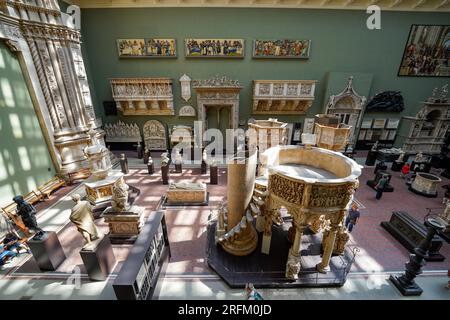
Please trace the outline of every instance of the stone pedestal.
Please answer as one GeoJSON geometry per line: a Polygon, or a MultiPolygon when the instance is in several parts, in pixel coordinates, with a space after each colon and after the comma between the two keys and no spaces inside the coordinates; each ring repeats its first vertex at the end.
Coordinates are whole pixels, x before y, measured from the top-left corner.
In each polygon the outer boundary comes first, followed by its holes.
{"type": "Polygon", "coordinates": [[[150,154],[150,152],[146,151],[148,152],[144,152],[143,156],[143,160],[144,164],[147,164],[149,160],[150,154]]]}
{"type": "Polygon", "coordinates": [[[66,258],[64,252],[55,232],[51,231],[52,232],[46,232],[42,239],[36,240],[33,239],[28,242],[31,252],[39,267],[43,271],[55,271],[58,267],[66,258]]]}
{"type": "Polygon", "coordinates": [[[395,172],[400,172],[405,163],[404,161],[399,161],[401,162],[396,161],[395,160],[392,164],[391,170],[395,172]]]}
{"type": "Polygon", "coordinates": [[[437,197],[437,186],[442,180],[438,177],[434,175],[428,173],[418,172],[414,180],[409,188],[409,190],[426,197],[437,197]]]}
{"type": "Polygon", "coordinates": [[[375,164],[377,157],[378,152],[370,150],[367,156],[365,163],[366,166],[371,166],[375,165],[375,164]]]}
{"type": "Polygon", "coordinates": [[[206,162],[202,161],[201,166],[201,174],[206,174],[207,172],[207,166],[206,162]]]}
{"type": "Polygon", "coordinates": [[[164,185],[170,184],[169,183],[169,166],[167,165],[168,166],[163,166],[161,167],[162,181],[164,185]]]}
{"type": "MultiPolygon", "coordinates": [[[[381,226],[385,229],[407,249],[413,253],[415,248],[419,245],[422,240],[426,238],[427,230],[421,221],[419,221],[411,216],[406,212],[400,212],[394,211],[389,221],[385,221],[381,222],[381,226]]],[[[439,251],[443,244],[442,239],[436,235],[431,241],[431,245],[425,258],[426,261],[442,261],[446,259],[439,251]]]]}
{"type": "Polygon", "coordinates": [[[82,259],[90,280],[97,281],[102,281],[106,280],[108,276],[112,271],[115,265],[116,261],[112,248],[111,243],[107,236],[106,236],[89,244],[82,249],[80,253],[82,259]]]}
{"type": "Polygon", "coordinates": [[[175,172],[178,173],[182,173],[182,165],[181,163],[179,164],[175,164],[175,172]]]}
{"type": "Polygon", "coordinates": [[[431,166],[431,162],[429,161],[430,162],[423,161],[425,162],[417,162],[413,161],[411,164],[410,170],[416,172],[423,172],[427,173],[430,172],[431,166]]]}
{"type": "Polygon", "coordinates": [[[100,180],[96,180],[92,178],[87,179],[85,183],[85,187],[87,199],[90,203],[96,207],[109,204],[111,200],[113,191],[112,192],[113,186],[118,180],[123,179],[123,173],[119,172],[114,172],[105,178],[100,180]]]}
{"type": "Polygon", "coordinates": [[[147,163],[148,174],[150,174],[148,175],[154,174],[154,165],[152,161],[151,163],[147,163]]]}
{"type": "Polygon", "coordinates": [[[144,208],[136,206],[132,206],[131,208],[125,211],[118,212],[114,211],[112,207],[105,209],[102,215],[104,218],[106,223],[108,223],[110,232],[109,237],[111,243],[134,243],[144,223],[144,208]]]}
{"type": "Polygon", "coordinates": [[[210,166],[210,184],[215,185],[219,184],[218,183],[218,167],[216,166],[210,166]]]}

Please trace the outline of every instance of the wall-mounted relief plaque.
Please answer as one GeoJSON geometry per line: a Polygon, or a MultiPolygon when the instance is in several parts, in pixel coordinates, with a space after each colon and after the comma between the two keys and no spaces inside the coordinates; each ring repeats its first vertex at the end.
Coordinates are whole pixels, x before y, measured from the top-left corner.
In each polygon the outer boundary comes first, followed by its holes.
{"type": "Polygon", "coordinates": [[[196,115],[196,113],[195,108],[189,105],[184,105],[179,111],[179,116],[186,117],[195,117],[196,115]]]}

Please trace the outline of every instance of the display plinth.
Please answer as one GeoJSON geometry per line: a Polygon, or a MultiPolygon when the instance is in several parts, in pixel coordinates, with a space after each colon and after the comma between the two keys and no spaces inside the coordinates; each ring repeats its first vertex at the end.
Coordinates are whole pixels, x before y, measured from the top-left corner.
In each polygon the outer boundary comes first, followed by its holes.
{"type": "MultiPolygon", "coordinates": [[[[394,211],[389,221],[385,221],[381,222],[381,226],[391,234],[395,238],[407,249],[414,254],[414,250],[426,236],[427,230],[425,226],[406,212],[398,212],[394,211]]],[[[439,251],[443,244],[443,240],[437,235],[432,238],[431,246],[425,259],[427,261],[442,261],[446,259],[439,251]]]]}
{"type": "Polygon", "coordinates": [[[83,248],[80,253],[82,259],[90,280],[97,281],[105,281],[114,268],[116,261],[112,248],[111,243],[107,236],[104,237],[91,243],[83,248]]]}
{"type": "Polygon", "coordinates": [[[401,162],[395,161],[392,163],[391,170],[395,172],[400,172],[405,163],[404,161],[399,161],[401,162]]]}
{"type": "Polygon", "coordinates": [[[218,183],[218,167],[216,166],[210,166],[210,184],[215,185],[219,184],[218,183]]]}
{"type": "Polygon", "coordinates": [[[321,239],[319,235],[310,234],[306,230],[302,238],[301,251],[302,249],[301,269],[297,280],[292,280],[285,277],[286,265],[290,244],[287,239],[287,234],[291,223],[285,222],[282,227],[274,226],[272,230],[271,246],[277,250],[270,250],[270,255],[262,253],[263,237],[259,236],[257,247],[251,254],[244,256],[235,256],[227,252],[215,243],[216,222],[208,225],[207,242],[207,264],[232,288],[244,288],[247,283],[252,283],[258,288],[284,288],[307,287],[339,287],[344,285],[353,260],[353,251],[347,248],[342,256],[332,256],[330,262],[330,271],[326,274],[318,273],[315,265],[321,261],[321,239]]]}
{"type": "Polygon", "coordinates": [[[131,208],[125,211],[117,212],[112,207],[108,207],[102,214],[105,220],[109,227],[110,232],[109,235],[109,240],[114,244],[134,243],[136,239],[139,234],[144,223],[144,208],[136,206],[132,206],[131,208]]]}
{"type": "Polygon", "coordinates": [[[374,179],[373,180],[369,180],[365,183],[369,186],[376,191],[376,187],[378,183],[382,176],[383,175],[387,176],[388,182],[388,184],[384,187],[384,191],[382,192],[393,192],[394,190],[394,188],[389,184],[391,179],[391,174],[385,171],[378,170],[376,174],[374,179]]]}
{"type": "Polygon", "coordinates": [[[402,295],[407,296],[417,296],[421,295],[423,291],[415,282],[411,285],[404,284],[399,276],[395,276],[391,275],[389,279],[402,294],[402,295]]]}
{"type": "Polygon", "coordinates": [[[37,240],[33,239],[28,242],[31,252],[39,267],[43,271],[55,271],[58,267],[66,258],[64,252],[57,236],[56,232],[50,231],[51,232],[46,232],[42,239],[37,240]]]}
{"type": "Polygon", "coordinates": [[[109,205],[111,201],[113,192],[113,186],[118,180],[123,179],[123,173],[119,172],[113,172],[105,178],[100,180],[96,180],[92,178],[87,179],[85,183],[84,182],[87,198],[87,200],[96,208],[109,205]]]}
{"type": "Polygon", "coordinates": [[[169,207],[176,207],[195,206],[207,206],[209,203],[209,192],[206,192],[206,197],[204,202],[183,202],[169,203],[167,198],[167,194],[162,196],[160,201],[161,205],[161,209],[165,209],[169,207]]]}
{"type": "Polygon", "coordinates": [[[371,166],[375,165],[376,159],[377,161],[377,155],[378,153],[379,152],[370,150],[368,153],[365,163],[366,166],[371,166]]]}

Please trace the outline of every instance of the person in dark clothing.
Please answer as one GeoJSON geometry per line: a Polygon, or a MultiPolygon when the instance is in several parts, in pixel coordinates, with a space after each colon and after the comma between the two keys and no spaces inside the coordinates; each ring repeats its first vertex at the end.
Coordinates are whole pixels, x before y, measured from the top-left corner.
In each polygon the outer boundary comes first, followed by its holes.
{"type": "Polygon", "coordinates": [[[35,215],[37,210],[32,205],[25,201],[21,195],[13,197],[13,201],[18,205],[16,211],[18,216],[20,216],[24,224],[28,229],[33,231],[36,233],[35,236],[36,239],[43,237],[44,231],[38,227],[37,221],[35,215]]]}
{"type": "Polygon", "coordinates": [[[384,191],[384,190],[388,183],[388,180],[386,176],[384,175],[383,175],[378,182],[378,183],[375,187],[376,191],[377,191],[376,195],[376,199],[379,200],[380,200],[384,191]]]}
{"type": "Polygon", "coordinates": [[[351,231],[352,233],[353,228],[360,216],[360,211],[359,213],[358,207],[356,203],[353,203],[352,206],[349,211],[345,221],[345,226],[350,234],[351,231]]]}

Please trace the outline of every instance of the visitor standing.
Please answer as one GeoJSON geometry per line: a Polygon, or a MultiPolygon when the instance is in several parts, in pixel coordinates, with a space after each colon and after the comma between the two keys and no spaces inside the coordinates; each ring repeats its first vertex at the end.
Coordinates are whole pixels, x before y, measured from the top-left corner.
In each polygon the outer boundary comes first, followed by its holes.
{"type": "Polygon", "coordinates": [[[358,205],[355,203],[353,203],[349,211],[345,221],[345,226],[350,234],[350,232],[352,232],[354,225],[356,225],[358,218],[359,220],[360,214],[360,213],[358,209],[358,205]]]}
{"type": "Polygon", "coordinates": [[[382,176],[378,182],[378,183],[375,187],[376,191],[377,191],[376,195],[376,199],[379,200],[380,200],[384,191],[384,190],[388,183],[388,179],[387,179],[386,175],[382,175],[382,176]]]}

